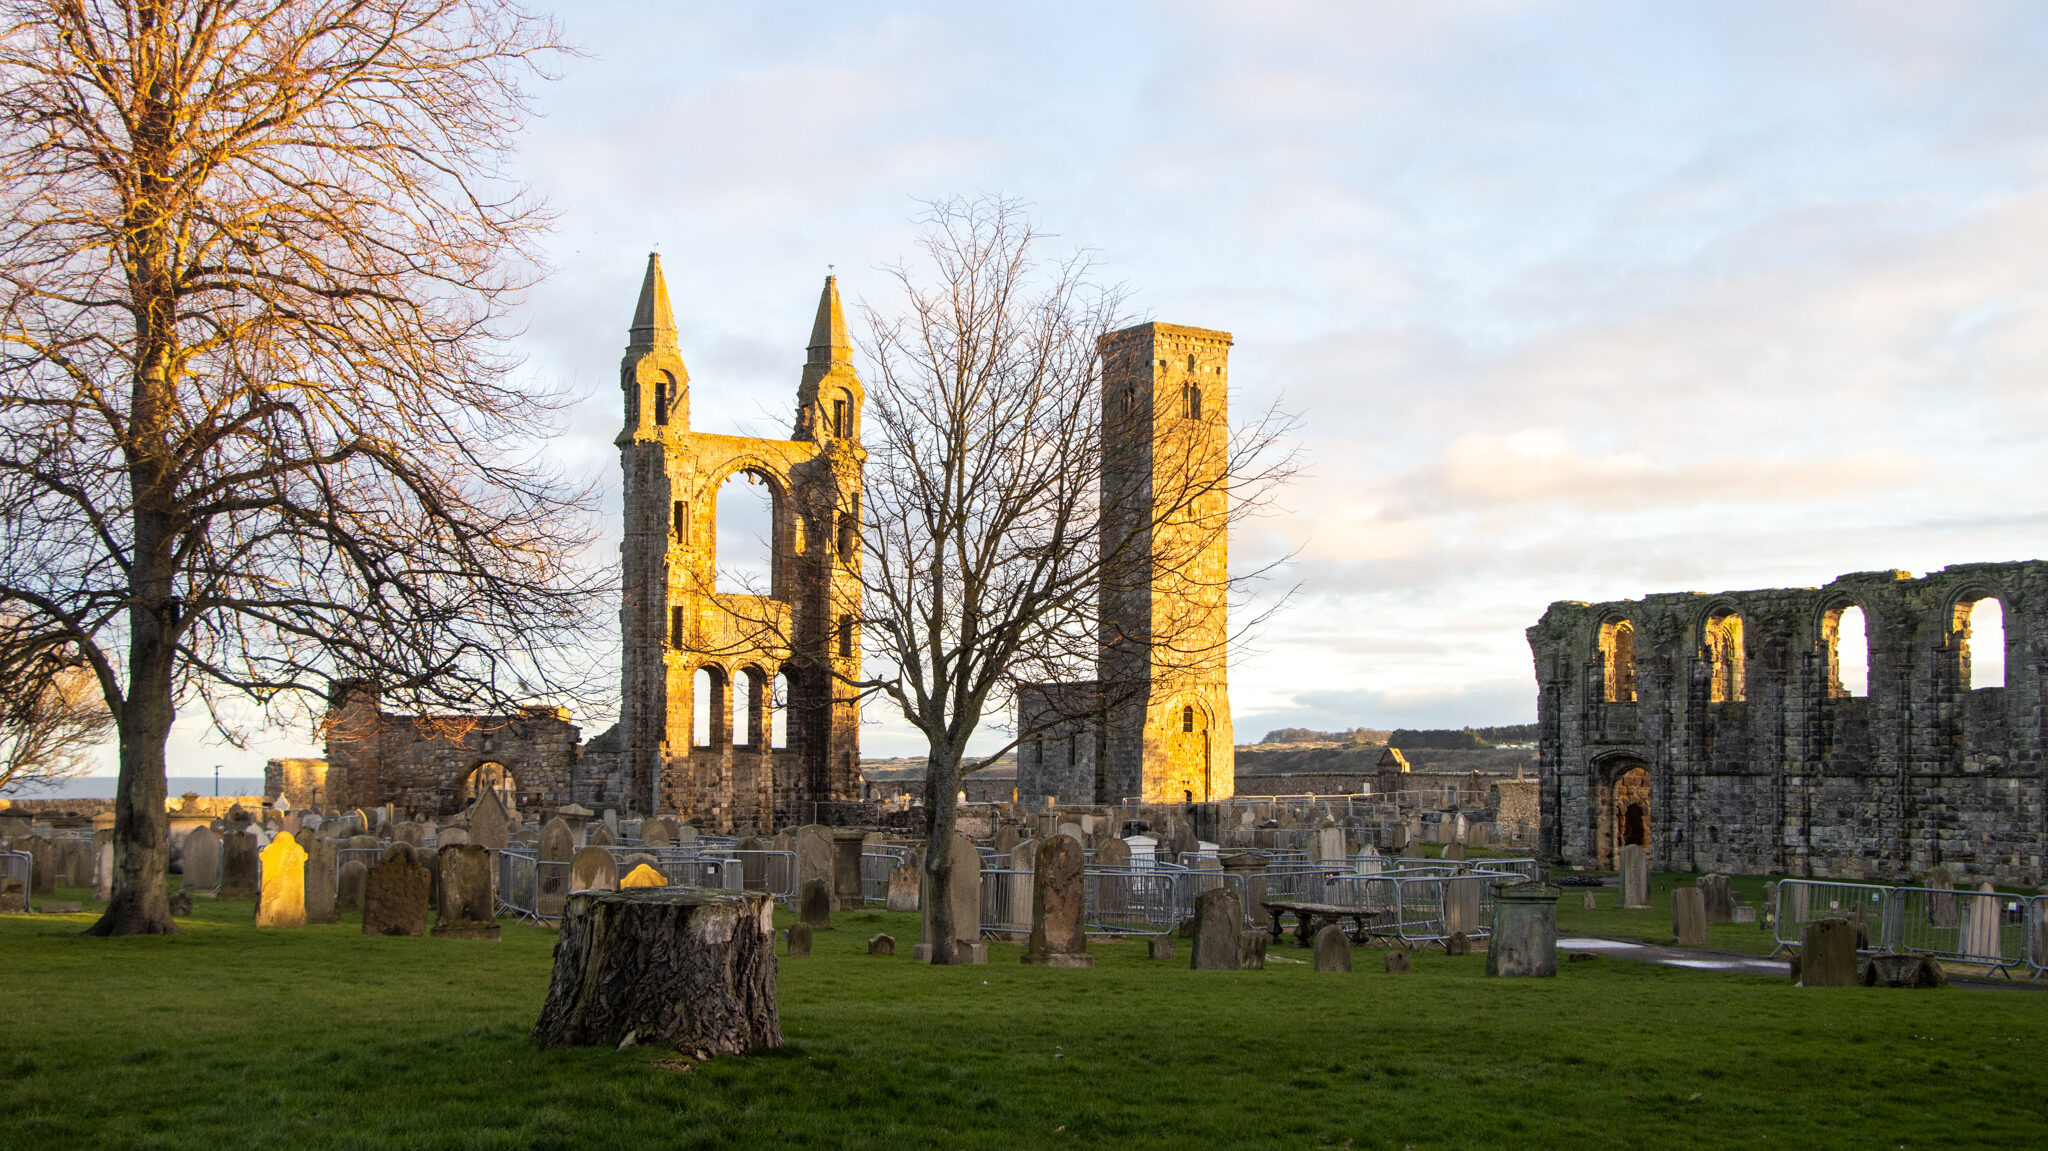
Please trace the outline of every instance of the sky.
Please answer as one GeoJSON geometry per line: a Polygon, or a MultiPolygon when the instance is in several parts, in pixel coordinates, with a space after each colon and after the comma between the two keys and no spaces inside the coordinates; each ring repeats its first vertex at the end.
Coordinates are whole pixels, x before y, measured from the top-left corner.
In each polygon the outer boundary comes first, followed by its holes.
{"type": "MultiPolygon", "coordinates": [[[[2037,558],[2048,513],[2048,389],[2048,8],[2037,4],[1441,3],[630,4],[584,0],[559,15],[582,52],[541,88],[519,163],[558,214],[550,277],[525,303],[522,349],[534,378],[584,395],[553,448],[571,471],[601,480],[613,525],[618,501],[616,367],[647,251],[662,252],[699,430],[785,436],[821,278],[833,268],[850,304],[888,305],[884,269],[912,254],[921,201],[978,192],[1017,196],[1058,243],[1090,249],[1143,318],[1232,331],[1232,410],[1278,404],[1297,414],[1309,468],[1281,509],[1232,540],[1235,563],[1295,556],[1268,594],[1293,593],[1230,670],[1239,741],[1274,727],[1459,726],[1533,721],[1536,695],[1524,631],[1551,602],[1824,583],[1845,572],[2037,558]]],[[[248,750],[218,748],[190,710],[173,740],[173,775],[312,751],[306,731],[259,731],[248,750]]],[[[867,755],[915,752],[902,725],[877,722],[863,737],[867,755]]]]}

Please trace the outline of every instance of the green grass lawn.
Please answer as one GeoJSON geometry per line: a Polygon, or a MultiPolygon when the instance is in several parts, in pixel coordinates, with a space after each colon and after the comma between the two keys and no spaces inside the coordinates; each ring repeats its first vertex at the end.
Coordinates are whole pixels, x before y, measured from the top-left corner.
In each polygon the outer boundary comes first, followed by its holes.
{"type": "MultiPolygon", "coordinates": [[[[1016,944],[991,944],[989,966],[934,969],[909,960],[913,915],[842,914],[808,959],[781,961],[782,1051],[673,1070],[656,1049],[539,1051],[525,1037],[546,990],[553,934],[509,923],[499,943],[361,937],[357,925],[255,931],[249,903],[202,904],[179,937],[102,940],[78,936],[91,917],[0,917],[0,1148],[255,1147],[1134,1147],[2034,1147],[2048,1137],[2048,995],[2036,992],[1805,990],[1772,978],[1645,966],[1609,957],[1563,966],[1556,980],[1487,980],[1482,956],[1417,955],[1411,976],[1385,975],[1378,951],[1357,951],[1354,973],[1317,975],[1290,944],[1262,972],[1204,973],[1146,959],[1142,943],[1097,944],[1094,970],[1024,968],[1016,944]],[[902,958],[869,958],[864,939],[880,929],[898,937],[902,958]]],[[[1584,912],[1567,896],[1563,929],[1669,940],[1669,910],[1584,912]]],[[[1767,936],[1748,926],[1720,931],[1765,950],[1767,936]]]]}

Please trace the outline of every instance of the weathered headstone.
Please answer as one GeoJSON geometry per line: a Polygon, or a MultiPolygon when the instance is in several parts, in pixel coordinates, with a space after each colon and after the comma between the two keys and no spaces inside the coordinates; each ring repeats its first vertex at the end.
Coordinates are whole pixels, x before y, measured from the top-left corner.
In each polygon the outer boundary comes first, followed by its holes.
{"type": "Polygon", "coordinates": [[[252,832],[242,831],[224,835],[222,841],[222,875],[217,897],[224,900],[252,900],[256,898],[259,872],[257,840],[252,832]]]}
{"type": "MultiPolygon", "coordinates": [[[[425,934],[431,883],[430,870],[418,861],[418,853],[397,852],[388,855],[366,873],[363,886],[363,934],[415,937],[425,934]]],[[[358,861],[348,866],[362,866],[358,861]]]]}
{"type": "Polygon", "coordinates": [[[1270,937],[1266,930],[1246,929],[1240,933],[1239,940],[1241,970],[1262,970],[1265,966],[1270,937]]]}
{"type": "Polygon", "coordinates": [[[570,864],[575,851],[574,834],[567,822],[558,816],[552,819],[542,828],[536,853],[537,891],[537,912],[543,919],[559,918],[569,890],[570,864]]]}
{"type": "Polygon", "coordinates": [[[1929,925],[1937,928],[1956,929],[1959,925],[1956,899],[1953,893],[1955,878],[1950,869],[1944,866],[1937,866],[1929,872],[1923,885],[1934,892],[1928,898],[1928,915],[1929,925]]]}
{"type": "Polygon", "coordinates": [[[1650,908],[1648,857],[1641,845],[1630,844],[1621,848],[1618,854],[1620,877],[1620,907],[1625,910],[1650,908]]]}
{"type": "Polygon", "coordinates": [[[1351,941],[1342,928],[1334,924],[1329,924],[1318,930],[1314,937],[1314,969],[1319,972],[1348,972],[1352,970],[1351,941]]]}
{"type": "Polygon", "coordinates": [[[602,890],[617,890],[619,883],[616,864],[610,852],[599,846],[590,846],[579,850],[572,859],[570,867],[569,891],[602,890]]]}
{"type": "Polygon", "coordinates": [[[255,910],[255,927],[303,926],[306,922],[305,894],[307,853],[291,835],[276,836],[260,856],[260,884],[255,910]]]}
{"type": "Polygon", "coordinates": [[[1415,839],[1409,839],[1401,848],[1397,858],[1404,859],[1423,859],[1428,856],[1420,841],[1415,839]]]}
{"type": "Polygon", "coordinates": [[[1453,932],[1444,942],[1444,951],[1447,956],[1465,956],[1471,954],[1472,946],[1470,938],[1465,932],[1453,932]]]}
{"type": "MultiPolygon", "coordinates": [[[[95,899],[102,901],[111,900],[114,865],[114,854],[111,829],[96,828],[94,834],[94,850],[95,856],[94,885],[95,899]]],[[[252,839],[248,860],[248,871],[254,872],[254,841],[252,839]]],[[[237,898],[254,898],[253,875],[247,889],[248,893],[237,898]]]]}
{"type": "Polygon", "coordinates": [[[799,828],[794,839],[794,849],[796,853],[796,888],[800,895],[815,881],[823,883],[829,896],[834,890],[834,860],[835,850],[831,830],[821,825],[811,824],[799,828]]]}
{"type": "Polygon", "coordinates": [[[1582,908],[1585,910],[1597,910],[1597,905],[1595,895],[1592,891],[1585,891],[1582,896],[1582,908]]]}
{"type": "Polygon", "coordinates": [[[336,885],[336,910],[358,910],[364,906],[367,873],[368,867],[361,859],[350,859],[341,864],[338,871],[336,885]]]}
{"type": "Polygon", "coordinates": [[[421,824],[409,820],[396,823],[393,828],[392,837],[394,841],[406,842],[417,848],[424,848],[426,844],[426,832],[421,824]]]}
{"type": "Polygon", "coordinates": [[[1830,918],[1808,922],[1803,926],[1797,978],[1804,987],[1846,987],[1858,984],[1858,972],[1855,926],[1845,918],[1830,918]]]}
{"type": "Polygon", "coordinates": [[[1194,970],[1239,970],[1243,969],[1242,940],[1246,922],[1238,893],[1229,887],[1216,887],[1201,893],[1196,902],[1190,967],[1194,970]]]}
{"type": "Polygon", "coordinates": [[[813,945],[813,926],[807,922],[799,922],[787,928],[787,954],[791,957],[806,957],[811,954],[813,945]]]}
{"type": "Polygon", "coordinates": [[[588,846],[608,847],[617,845],[617,836],[608,824],[600,822],[590,826],[587,835],[587,842],[588,846]]]}
{"type": "Polygon", "coordinates": [[[57,887],[57,871],[54,858],[55,853],[50,842],[36,835],[30,834],[13,839],[13,850],[27,852],[30,856],[30,895],[38,897],[54,895],[57,887]]]}
{"type": "Polygon", "coordinates": [[[332,839],[322,838],[315,831],[302,843],[308,855],[304,866],[306,922],[312,924],[327,924],[337,922],[335,875],[336,871],[336,844],[332,839]]]}
{"type": "Polygon", "coordinates": [[[865,836],[862,830],[842,828],[833,833],[834,860],[833,867],[833,902],[835,909],[846,910],[857,909],[864,905],[862,882],[862,858],[865,836]]]}
{"type": "Polygon", "coordinates": [[[669,885],[669,879],[647,862],[640,862],[632,865],[627,874],[618,880],[618,889],[623,890],[637,888],[664,887],[669,885]]]}
{"type": "Polygon", "coordinates": [[[518,826],[518,819],[506,808],[495,789],[486,788],[467,812],[469,845],[481,846],[493,850],[503,850],[510,841],[512,833],[518,826]]]}
{"type": "Polygon", "coordinates": [[[948,851],[948,886],[944,892],[934,892],[928,883],[920,898],[924,912],[920,940],[912,952],[918,962],[932,963],[934,956],[933,911],[940,897],[945,899],[952,916],[956,950],[961,961],[978,964],[986,962],[986,946],[981,942],[980,919],[980,857],[972,842],[956,832],[948,851]]]}
{"type": "Polygon", "coordinates": [[[1746,906],[1738,906],[1733,909],[1732,922],[1738,924],[1752,924],[1758,921],[1758,908],[1746,906]]]}
{"type": "Polygon", "coordinates": [[[1966,895],[1959,898],[1961,906],[1961,936],[1959,951],[1966,956],[1982,960],[1994,960],[2002,957],[2002,945],[2000,928],[2002,899],[1997,896],[1992,882],[1986,881],[1979,884],[1976,896],[1966,895]]]}
{"type": "Polygon", "coordinates": [[[918,910],[921,869],[913,862],[891,868],[885,910],[892,912],[910,912],[918,910]]]}
{"type": "Polygon", "coordinates": [[[494,877],[490,851],[480,844],[472,843],[441,848],[438,853],[440,877],[438,912],[432,934],[438,938],[499,939],[501,932],[495,917],[494,877]]]}
{"type": "Polygon", "coordinates": [[[885,933],[872,936],[868,942],[868,954],[872,956],[895,956],[895,942],[893,937],[885,933]]]}
{"type": "Polygon", "coordinates": [[[1440,858],[1446,861],[1466,861],[1468,852],[1463,844],[1451,842],[1444,847],[1440,858]]]}
{"type": "Polygon", "coordinates": [[[201,826],[192,829],[185,838],[183,849],[184,858],[183,889],[198,895],[212,896],[219,883],[222,850],[220,836],[209,827],[201,826]]]}
{"type": "Polygon", "coordinates": [[[1080,841],[1067,835],[1054,835],[1038,847],[1032,883],[1033,897],[1032,924],[1029,943],[1021,961],[1028,966],[1092,967],[1095,959],[1086,953],[1084,851],[1080,841]]]}
{"type": "Polygon", "coordinates": [[[734,848],[742,863],[744,887],[748,890],[767,890],[769,875],[769,856],[757,854],[767,849],[765,843],[759,838],[748,836],[739,840],[734,848]]]}
{"type": "Polygon", "coordinates": [[[1348,857],[1345,832],[1343,828],[1332,826],[1326,826],[1318,829],[1312,840],[1315,849],[1313,861],[1323,863],[1340,863],[1348,857]]]}
{"type": "Polygon", "coordinates": [[[1408,974],[1411,969],[1411,962],[1407,953],[1399,951],[1390,951],[1386,956],[1384,962],[1384,969],[1389,974],[1408,974]]]}
{"type": "MultiPolygon", "coordinates": [[[[168,898],[168,908],[173,917],[187,917],[193,913],[193,901],[191,893],[180,889],[168,898]]],[[[47,903],[43,906],[45,913],[52,913],[53,906],[68,906],[74,913],[80,906],[75,901],[65,905],[54,905],[47,903]]]]}
{"type": "Polygon", "coordinates": [[[1551,977],[1556,975],[1556,903],[1562,891],[1545,883],[1522,882],[1496,885],[1494,918],[1489,938],[1486,972],[1489,976],[1510,977],[1551,977]]]}
{"type": "Polygon", "coordinates": [[[1093,862],[1096,867],[1128,867],[1131,863],[1131,854],[1129,846],[1123,839],[1112,837],[1104,840],[1096,850],[1093,862]]]}
{"type": "Polygon", "coordinates": [[[831,929],[832,894],[824,880],[813,878],[804,884],[800,893],[800,914],[803,923],[814,929],[831,929]]]}
{"type": "Polygon", "coordinates": [[[1023,837],[1015,825],[1006,824],[996,830],[992,846],[998,856],[1010,856],[1023,837]]]}
{"type": "Polygon", "coordinates": [[[1703,901],[1705,922],[1708,926],[1733,923],[1734,904],[1728,877],[1720,874],[1708,874],[1700,877],[1697,885],[1703,901]]]}
{"type": "Polygon", "coordinates": [[[0,877],[0,914],[29,914],[30,907],[26,881],[20,876],[0,877]]]}
{"type": "Polygon", "coordinates": [[[1479,926],[1480,912],[1485,886],[1492,881],[1484,876],[1460,876],[1442,881],[1442,894],[1444,913],[1444,930],[1448,933],[1474,934],[1479,926]]]}
{"type": "Polygon", "coordinates": [[[1675,888],[1672,895],[1673,931],[1679,946],[1704,946],[1708,942],[1706,929],[1707,925],[1704,894],[1698,886],[1675,888]]]}
{"type": "Polygon", "coordinates": [[[1176,952],[1175,935],[1169,931],[1153,935],[1148,938],[1148,957],[1153,960],[1171,960],[1175,958],[1176,952]]]}

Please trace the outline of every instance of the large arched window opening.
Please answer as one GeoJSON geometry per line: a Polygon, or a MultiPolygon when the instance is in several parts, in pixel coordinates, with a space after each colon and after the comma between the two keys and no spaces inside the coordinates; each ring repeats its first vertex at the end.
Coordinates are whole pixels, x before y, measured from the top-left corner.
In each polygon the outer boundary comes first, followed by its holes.
{"type": "Polygon", "coordinates": [[[769,709],[769,677],[759,668],[750,666],[741,671],[739,710],[736,715],[735,742],[756,749],[762,747],[767,734],[765,723],[769,709]]]}
{"type": "Polygon", "coordinates": [[[771,746],[775,748],[786,748],[790,746],[789,710],[793,697],[794,680],[791,672],[785,670],[773,678],[772,684],[774,693],[770,705],[770,734],[771,746]]]}
{"type": "Polygon", "coordinates": [[[698,747],[713,747],[727,737],[726,695],[724,678],[718,669],[707,666],[698,669],[693,678],[692,743],[698,747]]]}
{"type": "Polygon", "coordinates": [[[756,472],[740,471],[727,478],[718,491],[716,508],[715,583],[716,591],[767,596],[775,594],[774,550],[776,513],[775,488],[756,472]]]}
{"type": "Polygon", "coordinates": [[[1958,633],[1961,679],[1964,690],[2006,687],[2006,636],[2002,602],[1994,597],[1987,597],[1957,606],[1954,630],[1958,633]]]}
{"type": "Polygon", "coordinates": [[[1710,615],[1704,630],[1702,648],[1709,675],[1709,698],[1711,702],[1737,702],[1743,700],[1745,691],[1743,622],[1741,616],[1725,608],[1710,615]]]}
{"type": "Polygon", "coordinates": [[[485,791],[496,791],[501,799],[510,806],[516,794],[516,781],[512,773],[505,765],[495,762],[486,762],[473,769],[465,783],[466,802],[480,797],[485,791]]]}
{"type": "Polygon", "coordinates": [[[1826,636],[1829,645],[1830,695],[1838,697],[1863,697],[1868,695],[1869,683],[1870,652],[1867,617],[1863,609],[1853,604],[1841,607],[1830,613],[1826,627],[1826,636]]]}
{"type": "Polygon", "coordinates": [[[1633,702],[1637,699],[1635,635],[1632,623],[1625,619],[1604,625],[1601,632],[1600,643],[1604,683],[1603,698],[1609,702],[1633,702]]]}

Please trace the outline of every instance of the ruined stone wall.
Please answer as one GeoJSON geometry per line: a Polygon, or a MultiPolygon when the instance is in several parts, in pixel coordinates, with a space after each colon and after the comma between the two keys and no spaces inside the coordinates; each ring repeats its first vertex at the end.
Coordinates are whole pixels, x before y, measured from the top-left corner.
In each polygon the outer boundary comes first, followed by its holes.
{"type": "Polygon", "coordinates": [[[266,761],[264,794],[274,799],[283,798],[294,809],[325,808],[330,800],[327,784],[328,763],[323,758],[274,758],[266,761]]]}
{"type": "Polygon", "coordinates": [[[580,734],[565,709],[534,707],[510,716],[411,716],[381,712],[369,692],[353,689],[329,715],[326,726],[327,794],[321,806],[330,810],[391,804],[415,815],[433,817],[454,813],[475,797],[481,769],[486,779],[496,774],[491,764],[512,776],[512,789],[522,803],[565,804],[574,801],[580,734]]]}
{"type": "Polygon", "coordinates": [[[1954,565],[1919,579],[1896,571],[1848,574],[1821,588],[1653,595],[1637,601],[1555,603],[1528,633],[1539,686],[1542,851],[1562,861],[1609,867],[1623,835],[1628,790],[1647,789],[1649,852],[1657,867],[1858,879],[1918,877],[1939,864],[1975,877],[2031,886],[2048,878],[2048,774],[2043,771],[2048,738],[2048,563],[1954,565]],[[1971,617],[1985,599],[1998,600],[2004,616],[2004,685],[1972,686],[1971,617]],[[1837,629],[1850,606],[1862,609],[1868,633],[1868,693],[1853,696],[1841,681],[1837,629]]]}

